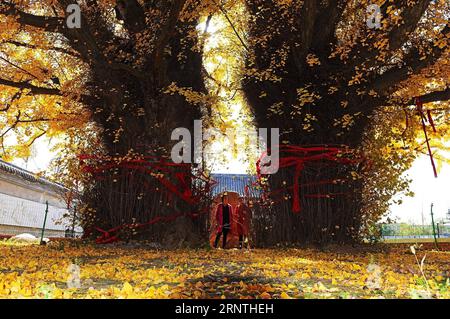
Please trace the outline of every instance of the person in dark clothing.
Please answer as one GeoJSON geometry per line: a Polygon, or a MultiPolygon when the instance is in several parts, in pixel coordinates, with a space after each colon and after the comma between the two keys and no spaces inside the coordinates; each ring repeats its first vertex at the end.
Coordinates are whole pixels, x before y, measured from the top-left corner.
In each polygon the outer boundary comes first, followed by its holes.
{"type": "Polygon", "coordinates": [[[227,241],[227,237],[231,229],[233,212],[232,211],[232,206],[228,202],[228,197],[226,193],[222,197],[222,201],[217,207],[216,211],[217,231],[214,247],[217,248],[219,243],[220,238],[223,234],[223,242],[222,247],[225,249],[227,241]]]}

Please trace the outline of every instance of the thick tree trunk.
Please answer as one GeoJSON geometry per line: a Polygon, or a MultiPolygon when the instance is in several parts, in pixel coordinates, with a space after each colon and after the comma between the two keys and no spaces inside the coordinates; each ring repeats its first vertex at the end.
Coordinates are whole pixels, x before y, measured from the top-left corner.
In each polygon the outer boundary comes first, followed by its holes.
{"type": "MultiPolygon", "coordinates": [[[[422,39],[416,42],[416,30],[432,2],[425,0],[407,4],[403,1],[380,4],[380,12],[384,20],[382,29],[367,28],[364,18],[367,9],[366,2],[333,0],[323,1],[308,0],[300,1],[245,0],[250,16],[248,38],[247,75],[242,84],[249,104],[255,116],[256,126],[264,128],[280,128],[282,143],[295,147],[342,145],[361,152],[364,148],[363,139],[375,114],[382,106],[394,103],[393,93],[400,87],[401,82],[435,64],[445,55],[445,51],[437,46],[435,40],[422,39]],[[397,7],[403,23],[399,24],[385,19],[393,7],[397,7]],[[380,42],[386,43],[386,47],[380,49],[380,42]],[[428,51],[426,55],[418,53],[428,51]]],[[[268,225],[260,228],[272,230],[266,237],[273,238],[273,243],[302,241],[319,242],[350,242],[360,239],[361,229],[365,226],[363,212],[363,181],[349,178],[348,173],[359,169],[343,164],[331,168],[319,163],[309,163],[301,175],[302,211],[295,216],[288,201],[275,201],[271,210],[261,211],[270,215],[268,225]],[[342,184],[326,184],[307,186],[324,180],[341,179],[346,176],[342,184]],[[338,192],[346,195],[329,198],[314,197],[314,195],[325,195],[331,192],[338,192]]],[[[292,178],[293,172],[284,170],[269,179],[269,185],[272,190],[281,188],[283,182],[292,178]]],[[[421,101],[447,100],[449,90],[431,93],[421,97],[421,101]]],[[[436,31],[440,28],[439,37],[448,37],[449,25],[442,22],[439,28],[431,27],[436,31]]],[[[405,105],[415,105],[414,98],[407,101],[405,105]]]]}
{"type": "MultiPolygon", "coordinates": [[[[354,150],[361,150],[363,136],[375,105],[371,97],[358,95],[358,88],[349,86],[345,73],[347,69],[340,60],[330,58],[333,47],[330,43],[336,41],[334,31],[345,6],[336,7],[328,1],[319,5],[328,7],[330,15],[320,11],[318,3],[314,1],[294,2],[288,9],[275,1],[247,0],[247,6],[252,16],[257,17],[250,22],[249,41],[250,52],[246,65],[252,71],[243,81],[243,87],[249,104],[254,113],[257,128],[280,128],[282,143],[292,146],[306,147],[311,146],[342,146],[354,150]],[[316,65],[310,65],[307,60],[308,53],[321,61],[316,65]],[[320,29],[320,34],[313,33],[320,29]]],[[[304,243],[353,242],[357,240],[361,226],[362,183],[352,179],[350,172],[359,170],[343,163],[307,162],[300,178],[301,212],[294,213],[292,207],[293,189],[286,190],[285,198],[275,199],[271,209],[263,212],[271,215],[265,228],[270,230],[266,237],[271,238],[270,243],[304,243]],[[322,183],[340,180],[336,183],[322,183]]],[[[283,169],[269,178],[269,187],[272,192],[294,184],[294,169],[283,169]]]]}
{"type": "Polygon", "coordinates": [[[329,242],[353,242],[357,240],[357,235],[360,229],[361,183],[348,178],[350,168],[337,164],[338,165],[322,162],[306,165],[300,177],[300,190],[301,212],[293,213],[293,180],[294,173],[292,169],[286,169],[271,177],[269,181],[272,194],[270,198],[273,202],[271,211],[272,217],[270,226],[271,230],[268,236],[272,244],[281,243],[314,243],[325,244],[329,242]]]}
{"type": "MultiPolygon", "coordinates": [[[[362,190],[362,180],[353,180],[352,172],[359,172],[361,165],[347,165],[337,161],[332,163],[328,162],[307,162],[300,177],[301,212],[294,213],[292,207],[293,188],[286,189],[286,185],[293,187],[295,172],[293,168],[285,168],[269,178],[269,193],[285,189],[285,193],[276,193],[271,209],[260,211],[271,215],[261,230],[266,232],[264,243],[271,245],[281,243],[287,244],[314,243],[324,244],[332,242],[343,243],[352,243],[358,240],[362,225],[361,209],[363,205],[362,190]]],[[[292,146],[320,146],[325,147],[342,146],[354,150],[361,150],[363,137],[368,121],[366,117],[354,117],[354,123],[344,131],[340,125],[334,125],[334,120],[340,118],[364,102],[355,96],[343,96],[329,97],[326,92],[321,91],[320,84],[311,89],[322,97],[302,115],[291,118],[288,114],[272,118],[266,109],[278,101],[261,99],[261,91],[269,92],[269,96],[277,97],[288,111],[297,101],[297,88],[306,86],[304,81],[282,80],[279,84],[247,81],[244,87],[250,104],[255,111],[257,127],[280,128],[282,142],[292,146]],[[308,112],[316,117],[315,121],[307,122],[313,130],[304,129],[302,121],[306,120],[308,112]],[[345,109],[337,101],[342,100],[352,101],[345,109]]]]}
{"type": "Polygon", "coordinates": [[[196,40],[187,35],[195,29],[195,23],[181,24],[166,49],[166,53],[158,65],[148,65],[149,74],[142,78],[124,70],[113,71],[101,64],[92,66],[92,79],[90,91],[96,92],[97,99],[91,106],[95,121],[102,131],[103,148],[98,157],[88,161],[91,168],[106,168],[96,172],[85,191],[84,201],[93,212],[90,219],[85,219],[84,228],[93,230],[92,236],[102,235],[102,230],[114,230],[103,239],[107,239],[116,235],[121,239],[148,239],[166,246],[195,245],[201,244],[200,238],[206,234],[206,214],[202,214],[203,202],[189,202],[180,194],[176,194],[173,189],[168,189],[164,182],[173,183],[176,190],[182,193],[188,191],[195,192],[191,178],[192,166],[174,166],[170,156],[172,147],[176,142],[171,140],[171,133],[177,128],[186,128],[193,132],[194,120],[201,119],[201,111],[199,106],[188,103],[184,97],[178,94],[165,94],[165,89],[173,82],[179,87],[187,87],[199,93],[205,92],[201,72],[202,54],[193,50],[196,40]],[[192,213],[201,214],[194,219],[187,216],[192,213]],[[160,162],[167,163],[160,168],[154,166],[160,162]],[[106,162],[101,162],[99,158],[107,158],[106,162]],[[177,174],[182,174],[182,182],[177,174]],[[155,224],[150,222],[160,218],[155,224]]]}

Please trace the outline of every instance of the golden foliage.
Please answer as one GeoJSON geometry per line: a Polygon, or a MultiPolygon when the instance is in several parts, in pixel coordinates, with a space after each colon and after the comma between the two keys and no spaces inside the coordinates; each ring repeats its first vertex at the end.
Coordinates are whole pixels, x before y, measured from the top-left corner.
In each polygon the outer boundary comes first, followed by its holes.
{"type": "Polygon", "coordinates": [[[424,272],[430,287],[428,292],[413,255],[407,254],[408,248],[404,246],[391,247],[389,252],[380,251],[368,254],[362,254],[352,250],[337,252],[330,251],[322,252],[311,249],[254,250],[242,252],[237,250],[227,251],[188,250],[164,251],[135,248],[81,246],[54,242],[48,246],[17,246],[5,242],[0,245],[0,297],[5,298],[202,298],[282,299],[297,298],[412,298],[421,293],[436,298],[449,298],[450,288],[449,252],[417,251],[418,259],[427,254],[424,272]],[[79,267],[79,287],[68,288],[68,282],[78,276],[74,271],[79,267]],[[382,271],[377,274],[377,267],[382,271]],[[376,285],[370,285],[374,280],[376,285]]]}

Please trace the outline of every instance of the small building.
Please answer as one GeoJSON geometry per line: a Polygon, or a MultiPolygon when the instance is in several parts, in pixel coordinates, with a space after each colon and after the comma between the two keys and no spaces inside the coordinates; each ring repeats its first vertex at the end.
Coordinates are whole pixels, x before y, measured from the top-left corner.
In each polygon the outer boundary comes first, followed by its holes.
{"type": "MultiPolygon", "coordinates": [[[[69,189],[61,185],[37,176],[33,173],[9,163],[0,160],[0,235],[5,236],[15,235],[23,233],[28,233],[38,237],[41,233],[44,221],[47,201],[48,203],[48,212],[44,236],[46,237],[66,237],[68,232],[72,229],[72,218],[68,217],[72,215],[64,198],[69,189]]],[[[76,226],[75,231],[80,233],[80,228],[76,226]]]]}
{"type": "Polygon", "coordinates": [[[256,198],[260,196],[261,192],[255,186],[257,181],[257,177],[252,175],[238,174],[212,174],[211,178],[215,183],[211,191],[212,196],[213,198],[225,192],[229,192],[236,193],[243,197],[248,197],[248,199],[256,198]]]}

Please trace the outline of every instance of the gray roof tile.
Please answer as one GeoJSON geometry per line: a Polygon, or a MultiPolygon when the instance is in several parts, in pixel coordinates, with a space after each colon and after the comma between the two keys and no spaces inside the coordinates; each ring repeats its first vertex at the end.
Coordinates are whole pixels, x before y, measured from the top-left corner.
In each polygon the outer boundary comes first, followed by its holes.
{"type": "Polygon", "coordinates": [[[249,193],[250,197],[259,197],[261,194],[261,192],[255,185],[257,178],[256,176],[241,174],[212,174],[212,178],[217,184],[213,187],[211,192],[213,197],[223,192],[227,191],[231,192],[235,192],[241,195],[241,196],[245,196],[245,189],[247,185],[249,189],[249,193]]]}
{"type": "Polygon", "coordinates": [[[63,185],[56,183],[50,181],[44,178],[37,176],[31,172],[10,163],[0,160],[0,173],[5,173],[16,176],[20,178],[29,182],[38,184],[52,190],[57,191],[63,191],[67,190],[63,185]]]}

